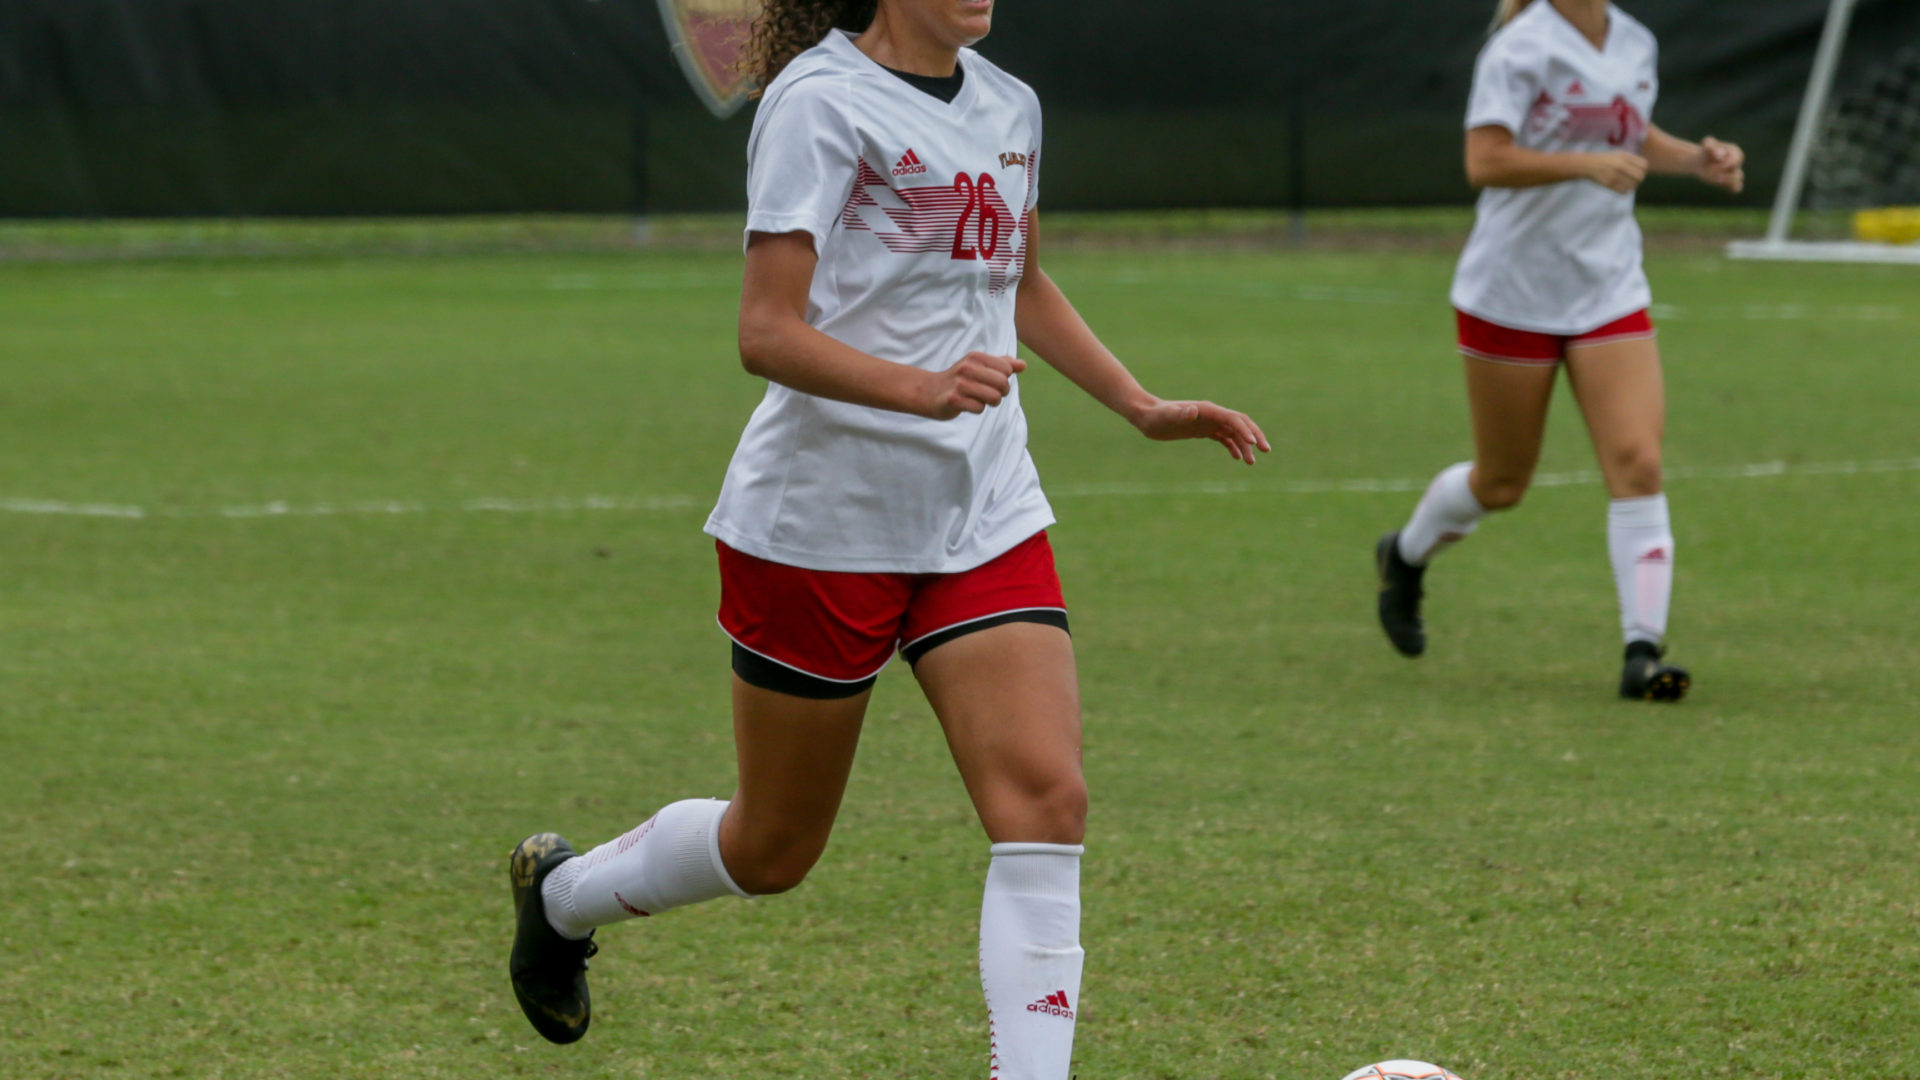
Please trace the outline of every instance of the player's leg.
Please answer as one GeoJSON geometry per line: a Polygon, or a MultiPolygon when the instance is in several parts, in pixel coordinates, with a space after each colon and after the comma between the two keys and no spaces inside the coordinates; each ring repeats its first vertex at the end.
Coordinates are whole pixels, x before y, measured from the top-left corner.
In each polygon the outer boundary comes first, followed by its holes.
{"type": "Polygon", "coordinates": [[[928,580],[916,589],[903,624],[902,648],[936,713],[991,845],[980,923],[980,970],[989,1016],[990,1053],[998,1080],[1068,1080],[1083,955],[1079,942],[1079,868],[1087,799],[1080,761],[1080,719],[1077,677],[1062,595],[1047,537],[1042,532],[975,570],[928,580]]]}
{"type": "Polygon", "coordinates": [[[1084,836],[1088,797],[1081,768],[1081,738],[1078,684],[1070,636],[1058,626],[1020,621],[961,636],[925,653],[913,669],[938,717],[972,803],[991,842],[1079,845],[1084,836]]]}
{"type": "Polygon", "coordinates": [[[555,834],[539,834],[521,843],[512,861],[518,922],[512,965],[513,985],[524,1012],[541,1034],[555,1042],[573,1042],[584,1034],[591,1019],[584,964],[596,950],[589,940],[597,928],[728,895],[745,897],[787,891],[799,883],[824,851],[849,775],[870,690],[863,687],[855,696],[817,701],[752,686],[736,675],[733,682],[734,725],[739,778],[733,800],[691,799],[668,804],[636,828],[579,856],[555,834]]]}
{"type": "Polygon", "coordinates": [[[845,698],[818,701],[752,686],[735,675],[732,688],[738,782],[732,800],[687,800],[669,804],[641,825],[561,868],[545,889],[549,921],[566,936],[581,937],[598,927],[726,895],[769,895],[798,886],[825,850],[851,768],[870,690],[845,698]]]}
{"type": "Polygon", "coordinates": [[[1079,871],[1088,802],[1082,769],[1078,687],[1070,638],[1060,626],[1016,621],[943,642],[917,659],[914,671],[941,722],[960,773],[992,845],[981,911],[980,965],[990,1024],[990,1051],[998,1080],[1068,1080],[1081,982],[1079,871]]]}
{"type": "Polygon", "coordinates": [[[1626,653],[1621,686],[1623,697],[1679,701],[1691,683],[1686,671],[1661,663],[1673,581],[1674,543],[1662,477],[1662,451],[1665,422],[1665,391],[1657,341],[1648,335],[1593,343],[1576,343],[1568,350],[1568,377],[1588,427],[1610,498],[1607,543],[1616,581],[1626,653]]]}
{"type": "Polygon", "coordinates": [[[1381,539],[1376,548],[1376,567],[1380,578],[1379,619],[1392,644],[1404,655],[1419,656],[1427,644],[1421,610],[1424,570],[1432,558],[1473,532],[1487,512],[1512,508],[1525,496],[1539,458],[1557,366],[1550,362],[1498,362],[1470,355],[1464,361],[1475,448],[1475,460],[1447,467],[1431,482],[1406,525],[1381,539]]]}
{"type": "Polygon", "coordinates": [[[721,544],[721,624],[732,639],[733,711],[739,786],[733,801],[693,800],[672,804],[630,832],[559,868],[545,886],[549,921],[564,936],[581,937],[595,927],[725,894],[756,895],[786,891],[798,885],[823,852],[847,780],[871,686],[891,655],[912,586],[903,575],[827,573],[761,560],[721,544]]]}
{"type": "Polygon", "coordinates": [[[755,559],[719,544],[722,584],[721,624],[733,641],[733,716],[739,779],[733,800],[693,799],[671,803],[632,830],[579,856],[556,834],[537,834],[515,850],[512,866],[518,924],[511,968],[516,995],[535,1028],[554,1042],[570,1042],[584,1034],[590,1018],[584,972],[595,928],[715,898],[783,892],[798,885],[823,852],[844,792],[872,683],[890,658],[911,586],[899,575],[828,574],[755,559]]]}
{"type": "Polygon", "coordinates": [[[749,895],[772,895],[796,888],[824,853],[849,777],[870,690],[842,700],[807,700],[754,687],[734,678],[734,724],[739,780],[731,805],[721,822],[718,841],[720,855],[734,881],[749,895]]]}

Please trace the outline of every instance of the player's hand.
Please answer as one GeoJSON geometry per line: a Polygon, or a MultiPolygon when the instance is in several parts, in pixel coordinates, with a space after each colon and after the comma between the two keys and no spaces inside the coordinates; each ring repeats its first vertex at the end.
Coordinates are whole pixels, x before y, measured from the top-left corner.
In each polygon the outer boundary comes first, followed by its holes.
{"type": "Polygon", "coordinates": [[[1270,452],[1270,444],[1258,426],[1247,415],[1207,401],[1156,401],[1139,409],[1131,418],[1135,426],[1149,438],[1164,441],[1205,438],[1221,443],[1234,458],[1252,466],[1255,461],[1255,451],[1270,452]]]}
{"type": "Polygon", "coordinates": [[[1702,158],[1697,174],[1703,182],[1722,188],[1734,194],[1740,193],[1744,187],[1744,152],[1738,145],[1724,142],[1710,136],[1701,140],[1702,158]]]}
{"type": "Polygon", "coordinates": [[[1011,376],[1027,370],[1027,363],[1018,357],[972,352],[946,371],[932,374],[920,414],[940,421],[952,419],[963,413],[978,414],[1001,403],[1012,390],[1011,376]]]}
{"type": "Polygon", "coordinates": [[[1644,181],[1648,173],[1649,162],[1637,154],[1621,151],[1588,154],[1588,167],[1586,175],[1589,180],[1618,193],[1626,194],[1635,191],[1644,181]]]}

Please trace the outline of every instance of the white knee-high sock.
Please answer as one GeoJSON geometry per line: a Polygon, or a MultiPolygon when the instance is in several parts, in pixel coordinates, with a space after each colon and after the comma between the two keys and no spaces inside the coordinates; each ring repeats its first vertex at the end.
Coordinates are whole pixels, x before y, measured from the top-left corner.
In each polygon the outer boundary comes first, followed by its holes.
{"type": "Polygon", "coordinates": [[[1033,843],[994,843],[982,904],[980,935],[980,971],[989,1014],[990,1080],[1068,1080],[1084,956],[1079,940],[1080,907],[1079,874],[1082,846],[1033,843]]]}
{"type": "Polygon", "coordinates": [[[1414,566],[1424,566],[1431,558],[1473,532],[1487,512],[1475,498],[1469,484],[1472,462],[1462,462],[1449,467],[1438,474],[1427,489],[1406,526],[1400,531],[1398,544],[1401,557],[1414,566]]]}
{"type": "Polygon", "coordinates": [[[1665,494],[1614,500],[1610,503],[1608,523],[1609,551],[1617,584],[1624,640],[1629,643],[1640,641],[1659,643],[1666,631],[1673,580],[1674,544],[1665,494]]]}
{"type": "Polygon", "coordinates": [[[633,918],[654,915],[673,908],[727,895],[748,896],[729,876],[719,854],[719,826],[729,802],[703,799],[674,802],[633,830],[555,868],[543,884],[542,894],[549,923],[563,936],[576,939],[586,936],[593,928],[633,918]]]}

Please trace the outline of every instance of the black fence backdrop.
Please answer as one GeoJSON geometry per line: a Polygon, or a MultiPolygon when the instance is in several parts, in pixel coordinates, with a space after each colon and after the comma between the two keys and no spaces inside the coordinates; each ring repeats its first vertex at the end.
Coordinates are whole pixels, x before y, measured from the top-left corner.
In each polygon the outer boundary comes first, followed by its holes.
{"type": "MultiPolygon", "coordinates": [[[[725,122],[707,113],[681,77],[654,0],[0,0],[0,216],[348,215],[549,212],[663,213],[740,208],[750,107],[725,122]]],[[[1115,208],[1418,205],[1466,201],[1458,129],[1474,56],[1484,37],[1492,0],[1003,0],[983,53],[1036,87],[1047,110],[1047,206],[1074,209],[1115,208]]],[[[1779,174],[1828,0],[1647,0],[1628,6],[1662,38],[1663,97],[1655,121],[1680,134],[1712,133],[1744,142],[1754,159],[1754,201],[1763,201],[1779,174]]],[[[1920,36],[1920,0],[1862,0],[1841,85],[1920,36]]],[[[1668,182],[1655,196],[1717,201],[1713,194],[1668,182]]]]}

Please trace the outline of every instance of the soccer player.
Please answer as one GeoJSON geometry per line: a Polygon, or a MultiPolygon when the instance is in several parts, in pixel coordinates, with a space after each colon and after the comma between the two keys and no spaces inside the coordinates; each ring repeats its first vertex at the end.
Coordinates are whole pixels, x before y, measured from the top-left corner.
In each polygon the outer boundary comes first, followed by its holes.
{"type": "Polygon", "coordinates": [[[1248,416],[1205,401],[1166,401],[1149,394],[1106,349],[1039,265],[1036,207],[1043,156],[1040,107],[1031,89],[967,47],[989,33],[991,0],[770,0],[749,44],[748,63],[765,89],[748,145],[750,195],[738,347],[746,370],[771,382],[744,433],[705,531],[716,538],[721,578],[720,624],[730,637],[738,785],[731,800],[673,801],[630,832],[580,855],[552,832],[527,837],[510,857],[517,930],[509,965],[517,999],[537,1031],[557,1043],[581,1038],[590,1023],[585,968],[597,927],[719,897],[775,894],[797,887],[822,854],[842,799],[871,687],[896,650],[906,658],[938,718],[991,847],[979,925],[979,965],[989,1013],[990,1073],[1005,1080],[1067,1080],[1082,971],[1079,882],[1086,805],[1075,660],[1046,529],[1054,519],[1029,454],[1019,391],[1019,342],[1151,439],[1214,439],[1247,465],[1270,445],[1248,416]]]}
{"type": "Polygon", "coordinates": [[[1556,372],[1563,364],[1587,425],[1611,501],[1607,529],[1626,647],[1619,693],[1626,698],[1678,702],[1691,685],[1688,672],[1663,662],[1675,547],[1661,472],[1666,399],[1634,206],[1636,189],[1650,172],[1689,175],[1737,194],[1744,185],[1742,149],[1710,137],[1697,144],[1671,136],[1649,122],[1658,92],[1657,43],[1645,26],[1604,0],[1500,0],[1494,32],[1478,58],[1466,121],[1466,169],[1481,193],[1475,225],[1459,263],[1452,291],[1475,440],[1475,457],[1439,473],[1404,526],[1376,545],[1379,620],[1393,646],[1409,658],[1427,647],[1421,609],[1424,571],[1434,556],[1473,532],[1487,512],[1515,507],[1528,487],[1537,462],[1556,372]]]}

